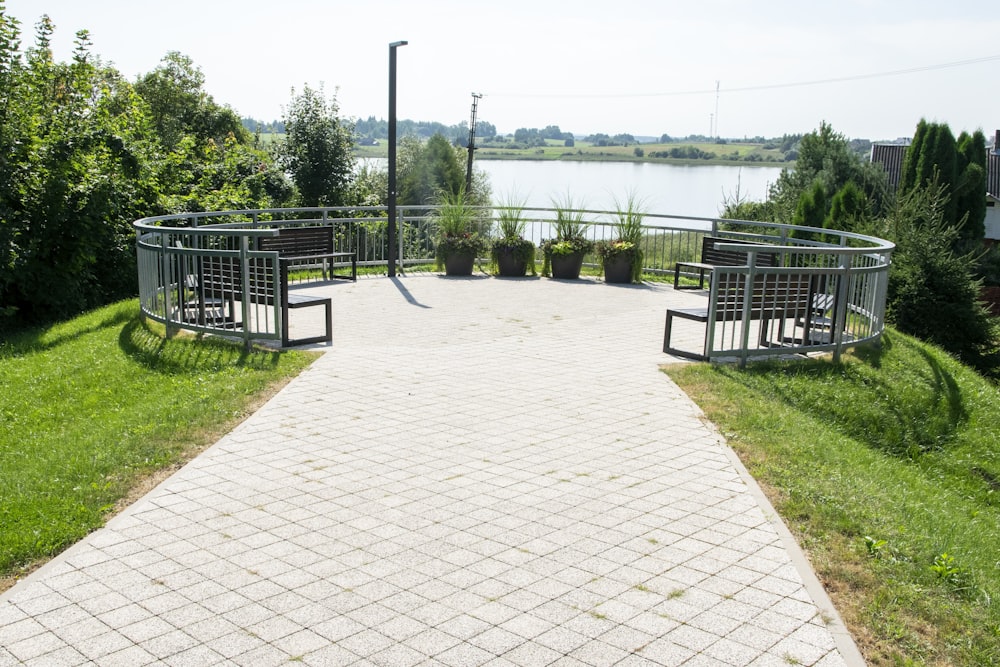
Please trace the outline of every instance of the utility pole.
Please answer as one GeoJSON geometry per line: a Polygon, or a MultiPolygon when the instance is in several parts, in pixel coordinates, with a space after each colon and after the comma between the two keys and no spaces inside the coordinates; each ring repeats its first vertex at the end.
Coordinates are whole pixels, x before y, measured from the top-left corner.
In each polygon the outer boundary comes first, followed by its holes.
{"type": "Polygon", "coordinates": [[[473,91],[472,96],[471,117],[469,125],[468,153],[466,175],[466,194],[470,193],[472,189],[472,178],[473,156],[475,148],[475,133],[477,118],[477,108],[478,100],[482,98],[482,94],[478,94],[473,91]]]}
{"type": "Polygon", "coordinates": [[[715,132],[715,138],[718,138],[718,118],[719,96],[719,92],[720,82],[718,79],[716,82],[716,101],[714,118],[715,132]]]}

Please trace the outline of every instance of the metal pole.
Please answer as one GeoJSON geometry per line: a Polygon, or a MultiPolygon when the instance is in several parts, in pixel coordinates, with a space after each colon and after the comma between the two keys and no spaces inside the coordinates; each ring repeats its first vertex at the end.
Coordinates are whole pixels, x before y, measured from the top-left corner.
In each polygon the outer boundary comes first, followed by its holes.
{"type": "Polygon", "coordinates": [[[388,140],[389,144],[388,161],[388,195],[387,228],[388,238],[387,249],[388,273],[389,277],[396,277],[397,248],[396,201],[397,194],[396,171],[396,146],[397,142],[396,113],[396,47],[407,45],[407,41],[397,41],[389,44],[389,89],[388,140]]]}

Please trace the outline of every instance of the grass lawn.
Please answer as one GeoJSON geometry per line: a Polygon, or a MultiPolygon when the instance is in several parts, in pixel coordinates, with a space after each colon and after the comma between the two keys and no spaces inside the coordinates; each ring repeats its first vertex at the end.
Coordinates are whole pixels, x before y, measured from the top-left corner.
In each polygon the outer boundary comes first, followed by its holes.
{"type": "Polygon", "coordinates": [[[278,388],[314,360],[315,354],[254,350],[246,353],[242,345],[217,339],[180,336],[167,340],[140,322],[138,301],[129,300],[88,313],[65,323],[10,335],[0,341],[0,527],[0,591],[12,584],[15,577],[57,553],[101,525],[112,512],[135,499],[142,490],[233,428],[278,388]]]}
{"type": "Polygon", "coordinates": [[[705,411],[754,475],[801,544],[871,665],[1000,665],[1000,393],[996,387],[940,351],[890,330],[881,348],[860,348],[838,365],[825,360],[755,363],[746,369],[698,364],[669,366],[666,371],[705,411]]]}

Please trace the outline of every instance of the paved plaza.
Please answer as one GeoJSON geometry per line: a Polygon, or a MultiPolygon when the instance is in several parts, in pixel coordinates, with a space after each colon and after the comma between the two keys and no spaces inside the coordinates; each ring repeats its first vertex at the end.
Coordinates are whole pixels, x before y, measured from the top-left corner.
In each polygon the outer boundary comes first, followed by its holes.
{"type": "MultiPolygon", "coordinates": [[[[334,299],[334,340],[315,363],[237,428],[106,525],[0,596],[0,665],[316,665],[401,666],[862,665],[861,657],[791,537],[723,439],[659,367],[675,360],[661,352],[665,309],[704,304],[704,293],[676,292],[666,285],[616,286],[593,280],[420,277],[374,278],[309,288],[334,299]]],[[[293,311],[295,337],[317,333],[321,308],[293,311]]],[[[698,350],[702,332],[695,326],[677,340],[698,350]]]]}

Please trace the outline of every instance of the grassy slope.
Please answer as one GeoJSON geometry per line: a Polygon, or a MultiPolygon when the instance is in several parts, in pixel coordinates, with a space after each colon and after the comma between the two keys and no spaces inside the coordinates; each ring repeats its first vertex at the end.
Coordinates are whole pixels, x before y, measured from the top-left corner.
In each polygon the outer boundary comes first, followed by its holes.
{"type": "Polygon", "coordinates": [[[178,337],[168,341],[148,330],[138,319],[138,303],[128,300],[51,327],[19,333],[0,342],[0,500],[0,579],[12,576],[35,561],[51,556],[102,524],[109,512],[148,476],[183,461],[239,423],[272,389],[311,363],[313,355],[267,351],[244,352],[242,346],[219,340],[178,337]]]}
{"type": "Polygon", "coordinates": [[[1000,665],[1000,395],[997,388],[939,351],[896,332],[888,332],[881,349],[862,349],[838,365],[825,360],[758,364],[746,369],[701,364],[669,367],[668,372],[720,428],[799,539],[871,664],[1000,665]]]}

